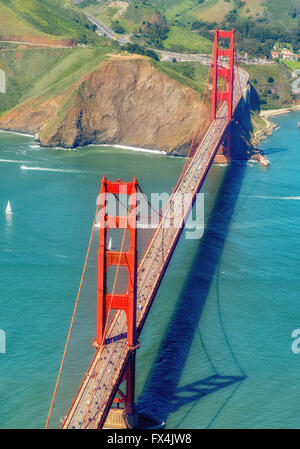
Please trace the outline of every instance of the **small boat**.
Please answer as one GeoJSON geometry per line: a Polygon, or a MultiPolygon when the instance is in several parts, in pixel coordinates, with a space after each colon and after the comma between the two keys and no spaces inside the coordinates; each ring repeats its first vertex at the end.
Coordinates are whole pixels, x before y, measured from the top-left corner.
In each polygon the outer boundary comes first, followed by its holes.
{"type": "Polygon", "coordinates": [[[5,210],[6,214],[12,214],[13,213],[11,207],[10,202],[9,200],[7,204],[6,211],[5,210]]]}
{"type": "Polygon", "coordinates": [[[300,121],[298,121],[297,126],[299,129],[300,127],[300,121]]]}

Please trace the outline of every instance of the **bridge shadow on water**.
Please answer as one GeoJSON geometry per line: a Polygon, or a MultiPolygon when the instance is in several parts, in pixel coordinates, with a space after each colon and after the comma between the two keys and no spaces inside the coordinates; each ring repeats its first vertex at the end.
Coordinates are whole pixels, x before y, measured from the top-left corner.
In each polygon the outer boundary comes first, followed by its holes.
{"type": "MultiPolygon", "coordinates": [[[[230,352],[239,369],[239,375],[222,375],[217,372],[207,353],[206,355],[212,367],[214,374],[179,388],[178,385],[188,357],[195,334],[199,333],[200,339],[199,323],[204,306],[224,248],[246,168],[247,163],[233,163],[228,166],[213,211],[212,211],[192,267],[185,283],[163,339],[162,343],[143,390],[137,402],[137,412],[150,416],[159,422],[166,422],[169,415],[189,403],[193,403],[208,395],[235,384],[239,385],[246,377],[231,348],[222,323],[221,324],[230,352]]],[[[197,363],[201,363],[198,358],[197,363]]]]}

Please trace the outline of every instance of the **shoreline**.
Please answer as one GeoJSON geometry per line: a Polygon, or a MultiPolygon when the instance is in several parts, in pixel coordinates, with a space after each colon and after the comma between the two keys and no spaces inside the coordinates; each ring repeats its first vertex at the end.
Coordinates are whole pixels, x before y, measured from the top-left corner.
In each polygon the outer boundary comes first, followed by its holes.
{"type": "Polygon", "coordinates": [[[300,105],[296,105],[289,108],[276,109],[272,110],[268,110],[262,111],[260,112],[260,116],[265,118],[268,119],[269,117],[273,117],[277,116],[294,112],[300,112],[300,105]]]}
{"type": "Polygon", "coordinates": [[[110,147],[138,152],[144,152],[162,155],[167,155],[167,151],[149,149],[137,147],[133,147],[125,145],[115,144],[90,144],[86,146],[110,147]]]}
{"type": "MultiPolygon", "coordinates": [[[[161,150],[156,150],[138,147],[134,147],[126,145],[116,144],[92,144],[94,143],[75,148],[59,147],[47,147],[47,148],[52,149],[71,150],[75,150],[78,148],[82,148],[90,146],[105,147],[112,147],[114,148],[128,150],[136,152],[144,152],[161,155],[165,155],[169,154],[165,151],[161,150]]],[[[41,148],[46,148],[42,146],[38,140],[35,140],[35,136],[34,134],[30,134],[18,131],[15,131],[0,129],[0,133],[6,133],[25,136],[25,137],[29,137],[33,138],[37,145],[41,148]]]]}
{"type": "Polygon", "coordinates": [[[30,137],[34,138],[36,136],[34,135],[18,131],[12,131],[8,130],[0,129],[0,133],[8,133],[12,134],[21,135],[28,137],[30,137]]]}
{"type": "Polygon", "coordinates": [[[256,132],[251,140],[253,147],[260,147],[261,143],[273,134],[273,132],[281,127],[270,120],[273,117],[290,114],[288,113],[300,112],[300,105],[296,105],[289,108],[275,109],[273,110],[261,111],[259,115],[264,121],[266,125],[257,131],[256,132]]]}
{"type": "MultiPolygon", "coordinates": [[[[256,148],[260,146],[262,142],[272,135],[274,131],[278,129],[278,126],[268,120],[271,119],[269,118],[294,112],[300,112],[300,105],[296,105],[289,108],[276,109],[261,111],[259,115],[265,121],[266,125],[255,133],[251,140],[252,145],[256,148]]],[[[102,148],[110,147],[135,152],[150,153],[158,155],[162,155],[170,157],[176,157],[171,151],[169,156],[167,151],[159,150],[155,150],[147,148],[135,147],[127,145],[117,144],[97,144],[92,143],[81,147],[82,148],[90,146],[104,147],[102,148]]],[[[43,147],[37,139],[36,141],[36,135],[25,133],[25,132],[0,129],[0,133],[8,133],[33,138],[37,145],[41,148],[43,147]]],[[[264,156],[261,151],[259,158],[257,154],[253,154],[248,160],[257,161],[265,165],[269,162],[264,156]],[[263,161],[257,160],[261,158],[263,161]]],[[[80,147],[75,148],[57,147],[49,147],[49,149],[71,150],[75,150],[80,147]]]]}

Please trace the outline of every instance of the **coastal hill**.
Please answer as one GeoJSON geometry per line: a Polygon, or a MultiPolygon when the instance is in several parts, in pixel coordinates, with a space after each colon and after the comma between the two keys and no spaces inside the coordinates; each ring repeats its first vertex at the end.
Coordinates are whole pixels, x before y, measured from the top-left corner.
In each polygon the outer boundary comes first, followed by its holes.
{"type": "Polygon", "coordinates": [[[198,118],[203,117],[201,132],[205,132],[208,124],[208,107],[201,99],[207,72],[206,66],[193,67],[186,65],[175,67],[141,56],[130,56],[115,42],[97,35],[85,17],[70,0],[60,3],[56,0],[27,0],[25,4],[20,0],[0,0],[0,12],[6,13],[6,20],[0,20],[0,68],[6,73],[7,83],[6,93],[0,96],[0,128],[39,135],[42,144],[48,146],[60,145],[69,147],[91,143],[118,143],[180,153],[187,152],[198,118]],[[67,45],[71,39],[76,45],[67,45]]]}
{"type": "Polygon", "coordinates": [[[202,128],[204,132],[209,122],[208,106],[202,103],[199,93],[188,87],[184,87],[155,68],[148,59],[140,56],[123,56],[117,55],[106,60],[95,70],[76,81],[62,93],[47,95],[26,101],[0,118],[0,128],[34,134],[38,133],[42,144],[46,146],[60,146],[71,147],[93,143],[102,143],[121,144],[183,153],[187,151],[198,119],[202,117],[202,128]]]}
{"type": "Polygon", "coordinates": [[[137,56],[115,56],[110,59],[97,70],[87,76],[73,94],[68,111],[65,116],[63,123],[49,130],[49,125],[41,129],[41,142],[47,145],[62,145],[69,146],[83,145],[91,143],[109,143],[114,144],[121,143],[133,146],[187,153],[197,121],[202,118],[202,129],[206,129],[209,123],[207,106],[201,103],[201,96],[189,87],[183,87],[155,69],[148,60],[137,56]]]}
{"type": "MultiPolygon", "coordinates": [[[[180,62],[175,59],[160,61],[157,55],[148,45],[154,40],[156,48],[163,46],[170,49],[175,45],[170,36],[179,41],[183,51],[193,50],[196,41],[197,51],[211,52],[213,31],[217,23],[211,22],[210,29],[197,29],[200,21],[191,21],[190,13],[202,12],[209,6],[217,5],[221,0],[197,2],[193,7],[183,11],[184,2],[177,0],[173,2],[157,2],[136,0],[128,2],[118,2],[86,0],[74,2],[70,0],[0,0],[0,68],[6,73],[7,83],[6,93],[0,96],[0,128],[38,135],[42,145],[71,147],[93,143],[105,143],[129,145],[164,150],[173,154],[186,154],[191,142],[196,124],[200,117],[198,140],[209,125],[209,102],[208,95],[202,102],[203,90],[209,88],[208,67],[196,61],[180,62]],[[85,11],[101,11],[101,20],[107,20],[117,33],[135,32],[131,24],[139,24],[138,37],[133,37],[133,45],[122,47],[116,41],[97,35],[95,26],[86,18],[85,11]],[[187,23],[179,23],[185,17],[187,23]]],[[[289,69],[280,63],[266,66],[247,65],[246,69],[258,93],[256,108],[263,99],[266,107],[286,107],[296,101],[291,93],[289,69]]],[[[276,15],[266,19],[267,9],[259,1],[255,4],[262,7],[255,13],[270,24],[276,15]]],[[[245,5],[239,5],[233,17],[238,28],[245,5]]],[[[229,15],[237,0],[223,1],[229,15]]],[[[298,20],[297,9],[289,16],[292,24],[298,20]]]]}

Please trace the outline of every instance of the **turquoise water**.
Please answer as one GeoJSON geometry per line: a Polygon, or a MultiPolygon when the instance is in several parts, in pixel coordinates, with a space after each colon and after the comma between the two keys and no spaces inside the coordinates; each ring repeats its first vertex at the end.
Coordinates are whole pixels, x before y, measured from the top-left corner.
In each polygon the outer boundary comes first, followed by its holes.
{"type": "MultiPolygon", "coordinates": [[[[299,233],[300,132],[296,127],[299,113],[273,119],[281,126],[262,146],[272,164],[267,170],[252,162],[225,167],[213,166],[204,185],[207,227],[201,242],[186,239],[182,236],[144,328],[137,360],[137,401],[138,409],[166,422],[168,428],[222,428],[299,427],[300,413],[297,399],[300,356],[291,351],[291,332],[300,327],[298,256],[300,252],[299,233]]],[[[0,212],[0,265],[1,299],[0,329],[6,332],[6,353],[0,355],[0,428],[36,428],[44,426],[60,363],[79,283],[95,210],[95,204],[103,172],[108,178],[130,180],[136,173],[145,193],[171,191],[183,165],[182,159],[172,159],[159,155],[96,147],[68,151],[39,149],[30,137],[0,133],[0,212]],[[15,213],[8,219],[3,211],[9,199],[15,213]]]]}

